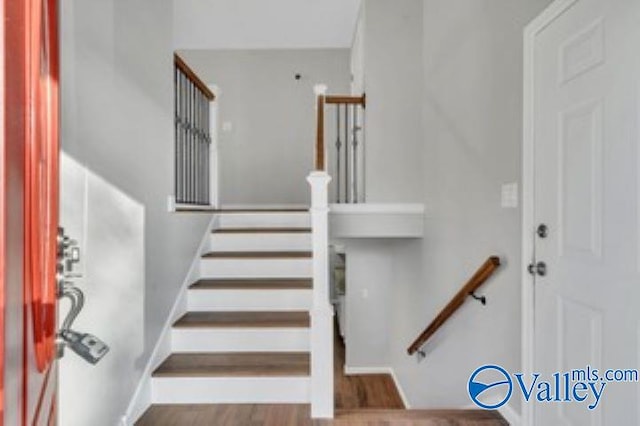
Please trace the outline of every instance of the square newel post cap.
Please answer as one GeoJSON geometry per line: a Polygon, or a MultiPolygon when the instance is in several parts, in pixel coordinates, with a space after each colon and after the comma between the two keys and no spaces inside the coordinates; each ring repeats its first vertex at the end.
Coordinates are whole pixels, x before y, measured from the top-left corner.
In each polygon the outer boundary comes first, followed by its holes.
{"type": "Polygon", "coordinates": [[[316,96],[321,96],[326,95],[328,89],[327,85],[323,84],[318,84],[314,86],[314,92],[316,96]]]}
{"type": "Polygon", "coordinates": [[[330,175],[325,171],[313,171],[308,175],[307,180],[311,186],[315,187],[318,186],[322,187],[323,186],[327,186],[331,180],[330,175]]]}

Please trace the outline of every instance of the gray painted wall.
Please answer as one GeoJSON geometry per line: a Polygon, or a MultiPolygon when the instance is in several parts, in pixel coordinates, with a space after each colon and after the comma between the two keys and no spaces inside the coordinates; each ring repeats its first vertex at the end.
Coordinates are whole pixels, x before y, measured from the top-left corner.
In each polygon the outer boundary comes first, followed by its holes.
{"type": "MultiPolygon", "coordinates": [[[[424,73],[422,97],[424,132],[422,140],[424,176],[421,196],[429,211],[425,225],[425,236],[422,241],[396,246],[394,265],[395,287],[391,331],[392,365],[412,405],[422,407],[462,407],[470,404],[466,389],[468,378],[473,370],[484,363],[497,363],[512,371],[520,370],[520,240],[521,230],[520,209],[502,209],[500,203],[501,184],[520,181],[521,172],[522,84],[522,33],[524,26],[550,1],[474,0],[425,0],[423,45],[424,73]],[[434,337],[426,347],[427,360],[419,364],[406,355],[406,347],[431,320],[482,262],[491,254],[501,255],[503,266],[497,275],[480,290],[489,299],[486,308],[470,300],[434,337]]],[[[513,407],[519,411],[520,402],[514,398],[513,407]]]]}
{"type": "Polygon", "coordinates": [[[401,202],[420,201],[423,178],[422,149],[422,101],[420,88],[423,80],[422,61],[422,0],[400,0],[396,1],[376,0],[364,0],[361,13],[364,24],[356,33],[354,63],[352,64],[354,76],[354,91],[362,86],[367,98],[365,133],[365,181],[367,202],[401,202]]]}
{"type": "MultiPolygon", "coordinates": [[[[144,0],[132,2],[109,0],[68,0],[62,2],[62,177],[61,222],[73,238],[80,241],[83,252],[79,269],[85,277],[77,282],[86,293],[87,303],[73,328],[95,334],[111,345],[111,350],[97,366],[90,366],[69,351],[60,363],[60,424],[113,426],[124,413],[178,293],[209,219],[204,216],[175,215],[167,213],[167,197],[172,193],[173,109],[172,5],[170,0],[144,0]]],[[[67,311],[63,304],[61,315],[67,311]]]]}
{"type": "Polygon", "coordinates": [[[309,204],[309,186],[305,179],[312,169],[315,137],[314,85],[320,83],[327,84],[331,93],[349,93],[349,49],[316,49],[294,50],[200,50],[180,51],[181,55],[206,83],[218,85],[219,125],[229,121],[233,130],[219,129],[220,201],[223,205],[246,204],[309,204]],[[298,81],[293,78],[298,72],[303,77],[298,81]]]}
{"type": "MultiPolygon", "coordinates": [[[[356,34],[351,66],[355,73],[354,90],[362,86],[367,93],[367,200],[393,202],[419,201],[426,203],[425,238],[386,244],[391,272],[366,280],[370,297],[357,308],[371,315],[386,315],[389,352],[379,351],[375,359],[352,359],[352,367],[379,366],[388,359],[413,407],[466,407],[471,403],[467,395],[467,381],[472,371],[483,363],[496,363],[516,372],[520,367],[520,209],[501,209],[501,184],[521,181],[522,32],[524,27],[550,0],[462,0],[453,2],[446,0],[402,1],[365,0],[356,34]],[[502,256],[503,268],[480,291],[489,298],[486,308],[470,300],[426,345],[427,359],[421,363],[406,355],[406,348],[488,256],[495,254],[502,256]]],[[[360,329],[356,341],[372,339],[375,330],[360,329]]],[[[513,400],[514,409],[519,410],[519,401],[513,400]]]]}
{"type": "Polygon", "coordinates": [[[389,301],[394,289],[392,272],[393,252],[390,240],[368,239],[344,240],[347,264],[346,273],[346,299],[345,332],[346,359],[345,364],[348,370],[361,368],[372,369],[389,366],[390,361],[389,357],[390,349],[389,333],[390,325],[389,318],[391,307],[389,301]]]}

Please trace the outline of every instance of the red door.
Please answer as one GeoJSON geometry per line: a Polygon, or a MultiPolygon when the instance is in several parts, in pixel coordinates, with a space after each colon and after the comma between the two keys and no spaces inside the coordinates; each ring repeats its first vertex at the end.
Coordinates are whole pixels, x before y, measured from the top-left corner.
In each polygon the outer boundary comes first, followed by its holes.
{"type": "Polygon", "coordinates": [[[15,425],[42,425],[55,424],[57,379],[55,358],[56,308],[56,265],[58,214],[58,155],[59,151],[58,122],[58,57],[57,0],[4,0],[2,12],[2,92],[3,104],[0,160],[0,343],[0,424],[15,425]]]}

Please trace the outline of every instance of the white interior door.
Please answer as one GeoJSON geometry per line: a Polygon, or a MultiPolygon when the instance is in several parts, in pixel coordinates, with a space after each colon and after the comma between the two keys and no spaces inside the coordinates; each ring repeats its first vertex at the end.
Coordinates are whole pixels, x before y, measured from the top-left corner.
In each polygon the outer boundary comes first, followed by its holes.
{"type": "MultiPolygon", "coordinates": [[[[535,277],[534,371],[541,373],[541,378],[553,379],[553,373],[585,368],[589,365],[600,370],[639,368],[640,306],[639,146],[640,90],[640,0],[576,0],[562,2],[570,5],[537,33],[533,42],[533,63],[534,225],[545,224],[549,229],[546,237],[535,236],[535,258],[546,265],[546,274],[535,277]]],[[[569,384],[571,402],[557,402],[555,398],[566,399],[564,383],[558,390],[551,387],[550,402],[528,402],[535,405],[535,423],[539,425],[636,425],[640,423],[638,384],[608,383],[596,408],[591,410],[587,407],[595,401],[592,396],[580,404],[573,396],[573,383],[569,384]]]]}

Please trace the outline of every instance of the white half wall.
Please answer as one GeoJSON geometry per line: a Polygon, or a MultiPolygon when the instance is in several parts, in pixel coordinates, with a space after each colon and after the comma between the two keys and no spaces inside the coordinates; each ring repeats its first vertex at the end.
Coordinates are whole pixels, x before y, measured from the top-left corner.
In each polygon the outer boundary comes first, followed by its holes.
{"type": "MultiPolygon", "coordinates": [[[[164,325],[210,218],[206,215],[171,214],[167,212],[167,198],[173,191],[173,91],[172,9],[170,0],[144,0],[133,2],[109,0],[68,0],[62,2],[62,172],[61,223],[71,237],[79,241],[82,252],[78,271],[84,274],[76,283],[86,294],[86,305],[73,328],[80,331],[93,333],[110,345],[111,350],[98,365],[91,367],[69,350],[60,362],[59,423],[68,426],[112,426],[121,420],[164,325]]],[[[61,314],[67,313],[63,304],[61,314]]]]}
{"type": "Polygon", "coordinates": [[[266,204],[294,204],[309,205],[309,189],[305,178],[312,169],[315,135],[315,97],[312,86],[320,82],[327,84],[331,93],[349,93],[349,49],[293,49],[289,50],[180,50],[180,55],[207,84],[214,84],[219,88],[216,102],[219,108],[218,151],[220,170],[220,200],[221,205],[266,204]],[[295,79],[295,74],[300,74],[300,80],[295,79]]]}

